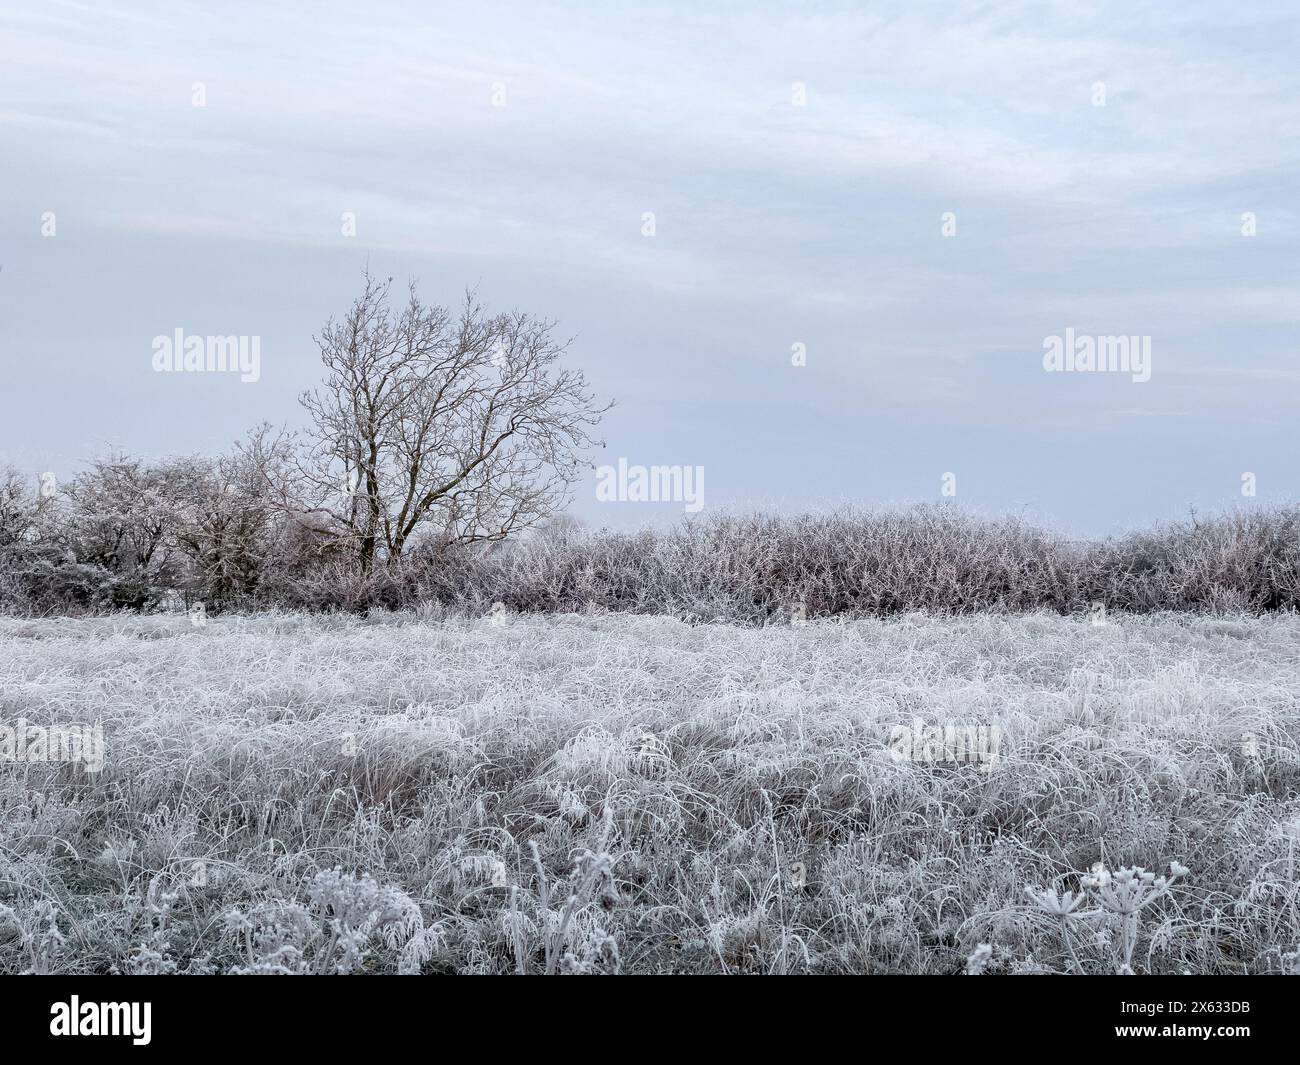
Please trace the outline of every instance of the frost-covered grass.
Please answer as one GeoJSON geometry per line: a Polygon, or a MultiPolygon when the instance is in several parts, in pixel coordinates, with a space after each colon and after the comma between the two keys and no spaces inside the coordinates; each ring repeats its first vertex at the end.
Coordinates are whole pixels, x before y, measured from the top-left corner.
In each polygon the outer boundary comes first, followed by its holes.
{"type": "Polygon", "coordinates": [[[0,620],[0,724],[103,724],[106,760],[97,775],[72,765],[0,762],[0,971],[850,972],[1116,972],[1278,972],[1293,968],[1300,929],[1300,618],[1286,613],[1248,619],[1178,615],[1111,616],[1105,626],[1051,614],[867,620],[747,629],[628,614],[437,620],[412,616],[213,618],[201,629],[178,617],[0,620]],[[1001,729],[994,763],[896,760],[890,733],[916,721],[1001,729]],[[1127,865],[1166,875],[1173,861],[1187,868],[1170,883],[1118,872],[1127,865]]]}

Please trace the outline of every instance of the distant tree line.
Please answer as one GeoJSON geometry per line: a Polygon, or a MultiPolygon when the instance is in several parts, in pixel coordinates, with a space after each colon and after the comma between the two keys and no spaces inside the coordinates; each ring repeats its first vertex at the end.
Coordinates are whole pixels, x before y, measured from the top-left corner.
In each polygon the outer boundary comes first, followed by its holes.
{"type": "Polygon", "coordinates": [[[206,612],[266,608],[365,611],[378,608],[656,613],[691,620],[765,624],[902,613],[1046,610],[1087,614],[1104,624],[1109,611],[1195,610],[1265,612],[1300,608],[1300,507],[1243,505],[1237,511],[1092,542],[1077,542],[1018,519],[978,517],[945,504],[872,513],[850,510],[821,515],[719,514],[692,516],[670,531],[630,533],[584,531],[562,513],[607,404],[596,402],[581,372],[565,366],[554,323],[520,313],[488,314],[471,291],[456,309],[422,303],[414,288],[394,307],[389,282],[366,276],[362,292],[342,320],[329,320],[316,340],[326,372],[320,385],[302,396],[306,427],[295,433],[260,425],[227,454],[148,460],[115,452],[64,482],[0,469],[0,610],[35,614],[203,605],[206,612]]]}
{"type": "Polygon", "coordinates": [[[263,471],[267,458],[252,445],[231,458],[147,463],[121,456],[98,462],[50,499],[41,499],[26,479],[0,481],[0,608],[11,612],[52,613],[204,603],[206,611],[267,608],[367,612],[376,608],[468,612],[630,612],[673,616],[689,621],[797,625],[821,619],[901,614],[1048,611],[1078,615],[1103,626],[1123,612],[1187,611],[1259,613],[1300,609],[1300,507],[1246,509],[1095,542],[1077,542],[1014,518],[984,518],[941,504],[878,512],[843,511],[822,515],[706,514],[667,530],[625,533],[587,530],[560,514],[542,521],[527,535],[506,541],[428,536],[396,557],[378,546],[367,566],[357,536],[329,512],[286,509],[263,471]]]}

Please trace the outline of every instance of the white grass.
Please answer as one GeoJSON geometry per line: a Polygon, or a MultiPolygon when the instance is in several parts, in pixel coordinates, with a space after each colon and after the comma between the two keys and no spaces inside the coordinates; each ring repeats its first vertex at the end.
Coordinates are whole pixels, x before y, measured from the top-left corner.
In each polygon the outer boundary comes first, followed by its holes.
{"type": "Polygon", "coordinates": [[[1245,620],[1165,615],[1114,618],[1106,625],[1046,615],[900,619],[747,629],[643,616],[511,616],[503,626],[484,620],[283,616],[212,619],[200,629],[183,617],[0,621],[0,724],[104,724],[107,762],[97,775],[69,765],[0,762],[0,971],[949,972],[1115,971],[1129,957],[1136,972],[1278,972],[1294,966],[1300,922],[1296,853],[1300,840],[1300,619],[1286,614],[1245,620]],[[1175,860],[1191,870],[1143,903],[1140,926],[1103,906],[1085,920],[1057,919],[1051,906],[1096,864],[1165,870],[1175,860]],[[917,719],[939,724],[1000,726],[1003,739],[995,766],[896,761],[889,751],[890,729],[917,719]]]}

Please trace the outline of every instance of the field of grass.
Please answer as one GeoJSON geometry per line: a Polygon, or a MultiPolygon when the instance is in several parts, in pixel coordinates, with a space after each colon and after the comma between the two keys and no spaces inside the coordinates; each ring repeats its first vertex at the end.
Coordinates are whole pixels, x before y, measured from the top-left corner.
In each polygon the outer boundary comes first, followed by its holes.
{"type": "Polygon", "coordinates": [[[413,615],[212,617],[203,627],[177,616],[0,621],[0,725],[102,725],[104,765],[0,760],[0,972],[71,972],[1114,973],[1263,973],[1295,970],[1300,939],[1300,617],[1109,616],[1102,625],[1053,613],[847,620],[748,628],[639,615],[497,615],[476,620],[413,615]],[[898,745],[899,729],[949,728],[947,739],[898,745]],[[945,748],[969,727],[986,740],[975,758],[945,748]]]}

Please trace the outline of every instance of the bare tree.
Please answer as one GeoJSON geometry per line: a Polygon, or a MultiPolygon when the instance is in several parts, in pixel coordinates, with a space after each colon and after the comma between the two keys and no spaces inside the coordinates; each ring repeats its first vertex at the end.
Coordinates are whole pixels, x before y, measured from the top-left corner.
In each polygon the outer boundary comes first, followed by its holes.
{"type": "Polygon", "coordinates": [[[195,460],[182,458],[151,462],[116,453],[92,462],[89,468],[64,485],[55,519],[58,541],[70,551],[77,562],[100,567],[118,581],[118,604],[141,608],[154,598],[157,590],[173,586],[181,571],[175,536],[195,474],[195,460]]]}
{"type": "Polygon", "coordinates": [[[24,477],[11,468],[0,469],[0,547],[27,542],[36,533],[46,501],[35,488],[32,478],[24,477]]]}
{"type": "Polygon", "coordinates": [[[175,536],[177,546],[190,563],[186,591],[216,610],[254,594],[267,570],[280,561],[285,537],[283,513],[270,489],[273,480],[266,476],[272,457],[258,447],[264,431],[250,433],[249,446],[218,458],[191,460],[191,473],[181,497],[175,536]]]}
{"type": "Polygon", "coordinates": [[[580,472],[583,450],[597,442],[590,434],[610,405],[597,405],[581,371],[560,365],[570,342],[556,339],[553,322],[521,313],[487,315],[471,291],[458,311],[421,302],[413,283],[401,310],[389,307],[390,280],[381,282],[366,274],[363,292],[342,321],[331,319],[315,339],[328,374],[322,386],[300,398],[311,418],[307,449],[294,477],[304,512],[324,514],[353,545],[363,570],[379,558],[396,559],[419,538],[443,550],[449,545],[499,541],[546,518],[564,503],[580,472]]]}

